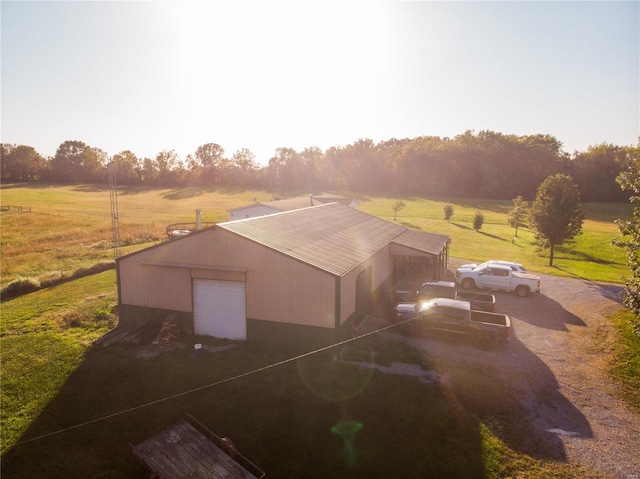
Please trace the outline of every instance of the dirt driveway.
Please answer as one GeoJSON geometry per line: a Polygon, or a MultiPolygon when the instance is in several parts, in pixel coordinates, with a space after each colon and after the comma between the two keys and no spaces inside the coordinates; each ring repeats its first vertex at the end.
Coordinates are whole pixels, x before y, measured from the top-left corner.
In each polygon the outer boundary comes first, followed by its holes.
{"type": "MultiPolygon", "coordinates": [[[[464,401],[485,420],[494,416],[497,422],[490,425],[513,447],[534,457],[579,463],[602,477],[626,479],[640,479],[640,415],[632,411],[616,394],[617,385],[608,377],[607,366],[615,332],[604,316],[620,307],[618,296],[621,286],[544,275],[542,279],[542,293],[521,299],[512,294],[496,292],[498,311],[508,314],[512,320],[512,340],[507,347],[498,351],[483,352],[468,345],[424,338],[403,338],[415,348],[423,350],[436,362],[443,375],[455,378],[462,368],[474,371],[478,380],[484,375],[507,388],[512,402],[502,411],[492,411],[496,405],[484,406],[483,398],[491,392],[478,392],[478,381],[474,382],[475,392],[457,388],[464,401]]],[[[468,261],[451,259],[450,269],[468,261]]]]}

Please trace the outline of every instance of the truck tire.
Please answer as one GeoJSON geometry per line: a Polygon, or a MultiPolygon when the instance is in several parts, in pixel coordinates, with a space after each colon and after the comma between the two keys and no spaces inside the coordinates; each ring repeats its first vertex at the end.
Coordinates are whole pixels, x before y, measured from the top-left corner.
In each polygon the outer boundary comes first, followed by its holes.
{"type": "Polygon", "coordinates": [[[475,285],[474,280],[470,278],[464,278],[461,283],[462,287],[466,289],[470,289],[474,287],[475,285]]]}
{"type": "Polygon", "coordinates": [[[476,346],[480,349],[485,351],[490,350],[495,348],[496,344],[496,339],[494,335],[490,334],[480,334],[476,340],[476,346]]]}
{"type": "Polygon", "coordinates": [[[515,291],[516,295],[520,297],[526,297],[529,293],[529,288],[526,286],[518,286],[515,291]]]}

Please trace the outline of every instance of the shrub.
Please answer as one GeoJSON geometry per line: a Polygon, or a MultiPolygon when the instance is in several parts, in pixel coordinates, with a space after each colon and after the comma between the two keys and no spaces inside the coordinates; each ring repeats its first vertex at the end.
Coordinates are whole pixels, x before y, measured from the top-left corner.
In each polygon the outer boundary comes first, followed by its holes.
{"type": "Polygon", "coordinates": [[[102,327],[105,324],[110,327],[114,327],[117,322],[117,316],[114,312],[115,308],[106,297],[92,297],[70,309],[60,316],[57,321],[58,325],[61,329],[77,328],[81,327],[88,328],[102,327]]]}
{"type": "Polygon", "coordinates": [[[476,211],[473,222],[473,229],[477,231],[481,229],[484,222],[484,216],[480,211],[476,211]]]}
{"type": "Polygon", "coordinates": [[[454,213],[454,208],[452,204],[446,204],[443,209],[444,209],[444,216],[445,220],[449,221],[453,215],[454,213]]]}

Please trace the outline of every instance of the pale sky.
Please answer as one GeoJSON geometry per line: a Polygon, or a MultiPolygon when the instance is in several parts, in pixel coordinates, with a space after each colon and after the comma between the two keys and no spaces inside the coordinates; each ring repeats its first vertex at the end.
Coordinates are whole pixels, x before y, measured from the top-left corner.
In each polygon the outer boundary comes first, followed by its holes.
{"type": "Polygon", "coordinates": [[[507,134],[525,135],[541,133],[555,136],[570,154],[604,142],[623,146],[637,144],[640,133],[640,1],[436,2],[268,2],[119,2],[1,2],[1,142],[33,146],[43,156],[53,156],[62,142],[76,139],[113,155],[128,149],[140,157],[153,157],[162,150],[175,149],[182,159],[206,143],[220,143],[228,157],[243,147],[253,151],[259,164],[266,164],[278,147],[294,148],[344,146],[363,138],[379,141],[428,135],[453,137],[468,130],[492,130],[507,134]]]}

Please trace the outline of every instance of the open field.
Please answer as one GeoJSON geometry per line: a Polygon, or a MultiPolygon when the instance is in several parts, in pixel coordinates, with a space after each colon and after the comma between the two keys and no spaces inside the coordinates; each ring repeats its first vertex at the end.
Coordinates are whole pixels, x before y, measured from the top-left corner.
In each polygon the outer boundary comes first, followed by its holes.
{"type": "MultiPolygon", "coordinates": [[[[90,344],[115,325],[111,309],[116,300],[115,272],[111,270],[2,303],[2,474],[6,477],[147,477],[128,449],[128,444],[140,442],[178,419],[183,413],[191,413],[219,434],[231,437],[242,452],[268,472],[268,477],[397,477],[401,465],[404,477],[553,478],[596,477],[578,466],[522,453],[517,440],[506,442],[490,431],[497,425],[483,417],[482,410],[500,411],[502,422],[520,411],[508,386],[492,378],[483,378],[481,370],[458,371],[449,384],[426,387],[418,379],[374,371],[365,376],[358,365],[340,366],[353,395],[338,400],[308,385],[297,362],[290,362],[243,379],[174,398],[124,414],[119,412],[291,358],[291,353],[268,351],[245,345],[195,358],[191,350],[195,339],[213,347],[225,344],[209,338],[186,338],[167,353],[143,360],[126,350],[103,350],[90,344]],[[35,440],[28,440],[112,414],[112,418],[35,440]],[[349,436],[347,425],[360,430],[349,436]]],[[[520,230],[515,242],[505,216],[512,203],[451,199],[456,212],[450,222],[443,220],[444,201],[408,198],[396,221],[406,226],[452,236],[451,256],[480,260],[496,257],[520,261],[535,271],[616,283],[625,272],[624,252],[608,244],[618,234],[613,219],[630,215],[631,205],[585,204],[585,231],[575,244],[557,252],[556,267],[547,268],[548,257],[534,245],[531,231],[520,230]],[[480,233],[470,227],[476,210],[484,211],[485,223],[480,233]]],[[[2,205],[30,206],[31,212],[2,212],[2,286],[19,276],[36,277],[112,259],[109,189],[92,186],[46,186],[2,185],[2,205]]],[[[195,221],[195,209],[202,209],[204,222],[225,221],[226,210],[259,199],[266,202],[272,195],[261,191],[226,191],[201,189],[131,189],[121,189],[118,197],[123,253],[162,241],[166,224],[195,221]]],[[[438,372],[438,365],[416,352],[371,341],[361,343],[360,350],[375,352],[376,363],[383,367],[396,362],[413,364],[425,372],[438,372]]],[[[362,210],[393,221],[392,198],[359,198],[362,210]]],[[[634,376],[637,366],[637,350],[618,364],[617,374],[634,376]]],[[[335,367],[331,356],[324,356],[325,367],[335,367]]]]}
{"type": "MultiPolygon", "coordinates": [[[[496,201],[463,199],[442,201],[419,198],[404,198],[405,207],[398,212],[397,222],[411,228],[448,235],[452,238],[451,255],[481,261],[488,259],[506,259],[521,262],[533,271],[602,281],[619,282],[626,271],[624,251],[609,244],[619,234],[613,219],[631,216],[631,204],[583,204],[586,217],[583,233],[573,245],[557,248],[554,268],[548,267],[548,251],[540,250],[530,230],[520,229],[514,240],[514,230],[507,225],[507,214],[512,205],[510,201],[496,201]],[[479,233],[472,229],[473,214],[478,210],[485,214],[485,222],[479,233]],[[443,219],[443,207],[448,201],[454,205],[455,214],[449,223],[443,219]]],[[[36,277],[60,271],[71,271],[79,267],[113,259],[110,201],[108,187],[91,185],[72,186],[20,185],[2,185],[2,205],[30,206],[31,212],[2,212],[2,263],[0,271],[0,286],[20,277],[36,277]]],[[[124,253],[161,241],[165,238],[165,225],[179,222],[195,222],[195,209],[201,209],[203,222],[221,222],[226,220],[228,209],[251,203],[255,197],[261,201],[269,201],[273,195],[264,191],[238,190],[211,190],[204,188],[155,188],[119,188],[118,196],[120,235],[124,253]]],[[[386,197],[359,197],[361,210],[391,221],[394,217],[391,205],[396,198],[386,197]]]]}

